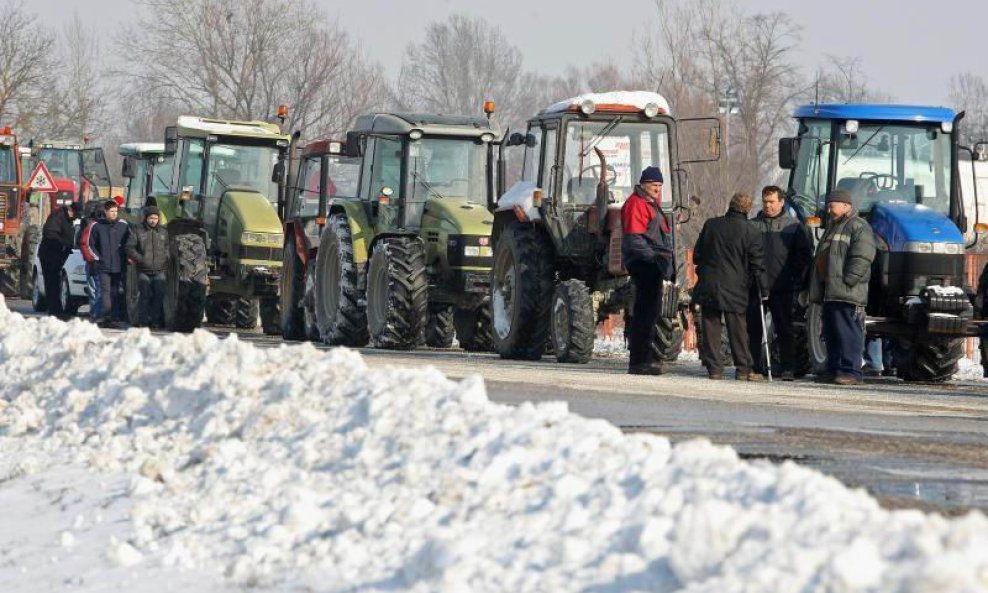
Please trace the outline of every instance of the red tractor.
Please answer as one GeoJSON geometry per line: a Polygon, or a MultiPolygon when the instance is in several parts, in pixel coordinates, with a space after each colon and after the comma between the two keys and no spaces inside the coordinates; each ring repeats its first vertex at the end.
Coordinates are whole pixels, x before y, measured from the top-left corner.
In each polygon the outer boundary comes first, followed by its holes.
{"type": "Polygon", "coordinates": [[[28,224],[21,224],[26,214],[24,184],[23,174],[17,138],[9,126],[0,129],[0,291],[5,296],[17,296],[20,279],[22,275],[21,254],[23,243],[23,229],[28,224]]]}

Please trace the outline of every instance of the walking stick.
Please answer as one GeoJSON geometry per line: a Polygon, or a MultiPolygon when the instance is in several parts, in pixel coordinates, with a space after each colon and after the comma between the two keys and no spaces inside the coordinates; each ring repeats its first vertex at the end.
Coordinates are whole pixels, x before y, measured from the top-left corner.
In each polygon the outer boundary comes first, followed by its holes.
{"type": "Polygon", "coordinates": [[[766,364],[768,380],[771,382],[773,380],[772,376],[770,348],[768,339],[766,318],[764,306],[764,302],[759,293],[759,305],[761,320],[763,341],[762,342],[766,357],[766,364]]]}

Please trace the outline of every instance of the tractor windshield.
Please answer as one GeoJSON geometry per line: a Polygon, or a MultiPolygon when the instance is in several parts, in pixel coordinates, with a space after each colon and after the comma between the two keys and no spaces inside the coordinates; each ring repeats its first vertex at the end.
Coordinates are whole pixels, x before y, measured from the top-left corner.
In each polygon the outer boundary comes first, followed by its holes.
{"type": "Polygon", "coordinates": [[[80,150],[70,149],[44,148],[38,153],[37,161],[44,161],[51,175],[56,178],[67,179],[77,181],[81,181],[82,169],[82,160],[80,150]]]}
{"type": "MultiPolygon", "coordinates": [[[[594,202],[598,185],[602,172],[601,161],[594,149],[599,149],[606,163],[605,177],[608,183],[612,203],[621,203],[631,194],[644,168],[657,165],[668,179],[670,175],[670,151],[668,126],[662,122],[624,122],[619,118],[609,121],[571,121],[567,127],[561,191],[550,190],[553,195],[559,195],[563,204],[586,206],[594,202]]],[[[671,183],[665,183],[663,187],[662,205],[672,207],[671,183]]]]}
{"type": "Polygon", "coordinates": [[[0,183],[16,184],[18,182],[17,178],[16,161],[17,156],[14,152],[13,146],[0,146],[0,183]]]}
{"type": "Polygon", "coordinates": [[[278,196],[278,184],[272,181],[272,174],[279,152],[275,146],[256,146],[225,144],[214,144],[210,146],[207,168],[206,195],[212,197],[218,197],[229,188],[248,189],[265,195],[272,204],[276,204],[278,196]]]}
{"type": "Polygon", "coordinates": [[[861,124],[854,135],[841,131],[836,164],[836,187],[850,191],[856,207],[863,213],[868,213],[877,203],[913,203],[925,205],[949,215],[951,179],[951,136],[941,131],[940,126],[900,124],[861,124]]]}
{"type": "Polygon", "coordinates": [[[486,201],[488,178],[487,174],[490,163],[490,155],[487,144],[476,138],[446,138],[430,137],[409,144],[409,195],[412,201],[423,200],[430,195],[441,198],[471,198],[477,201],[486,201]]]}

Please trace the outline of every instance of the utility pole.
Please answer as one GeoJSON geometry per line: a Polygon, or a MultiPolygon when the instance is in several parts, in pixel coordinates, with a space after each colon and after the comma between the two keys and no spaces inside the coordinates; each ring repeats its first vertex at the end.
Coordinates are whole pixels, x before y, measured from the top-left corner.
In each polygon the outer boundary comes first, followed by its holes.
{"type": "Polygon", "coordinates": [[[740,112],[740,99],[737,91],[732,85],[727,85],[725,91],[719,98],[719,113],[724,115],[725,145],[725,159],[728,165],[730,165],[730,116],[740,112]]]}

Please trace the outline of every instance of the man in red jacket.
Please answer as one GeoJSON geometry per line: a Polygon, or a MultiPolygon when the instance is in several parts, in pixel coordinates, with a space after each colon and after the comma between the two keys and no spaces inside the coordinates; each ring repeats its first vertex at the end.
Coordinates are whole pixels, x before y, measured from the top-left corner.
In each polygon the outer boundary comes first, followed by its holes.
{"type": "Polygon", "coordinates": [[[674,267],[671,229],[661,206],[663,175],[658,167],[650,166],[643,171],[639,183],[622,207],[622,253],[624,266],[629,271],[635,286],[635,301],[629,336],[630,359],[629,374],[660,375],[663,371],[661,362],[654,359],[651,345],[655,335],[662,282],[671,278],[674,267]]]}

